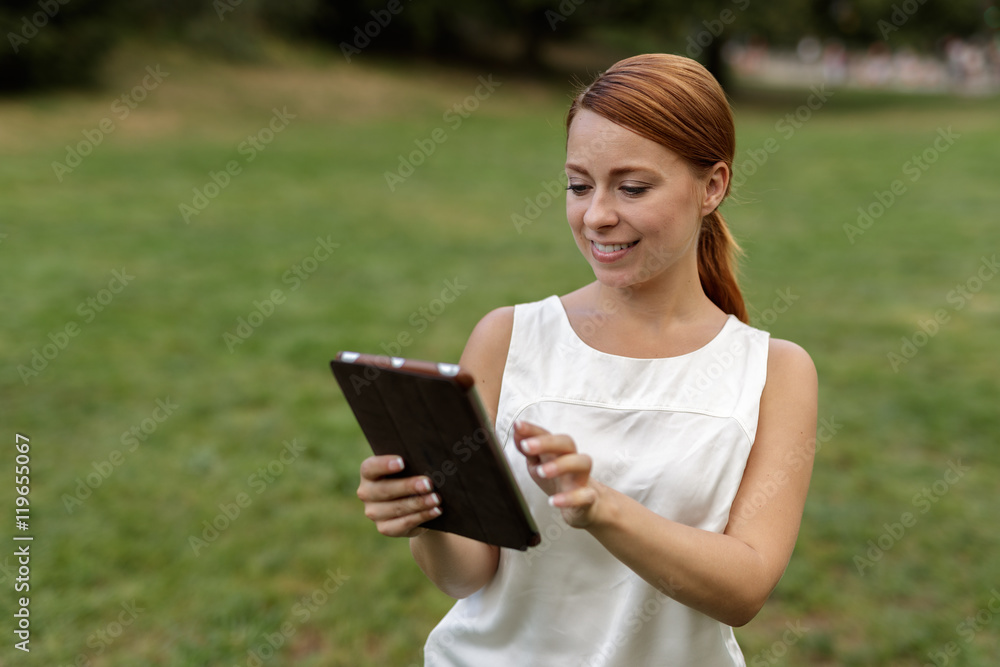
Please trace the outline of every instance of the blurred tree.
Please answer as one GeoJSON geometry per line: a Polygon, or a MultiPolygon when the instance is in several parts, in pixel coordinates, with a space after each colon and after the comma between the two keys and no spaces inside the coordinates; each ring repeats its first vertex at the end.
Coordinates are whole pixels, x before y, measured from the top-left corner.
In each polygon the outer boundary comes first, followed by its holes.
{"type": "Polygon", "coordinates": [[[317,16],[324,6],[319,0],[132,0],[5,0],[0,8],[0,31],[5,43],[0,49],[0,93],[59,87],[85,87],[97,83],[103,58],[124,37],[180,41],[232,58],[251,59],[259,55],[257,35],[269,31],[286,34],[294,33],[317,16]]]}
{"type": "MultiPolygon", "coordinates": [[[[355,0],[346,2],[322,2],[316,19],[304,33],[336,46],[350,59],[362,52],[403,53],[431,58],[504,61],[510,64],[538,67],[543,65],[542,48],[565,20],[558,9],[559,3],[548,0],[491,0],[474,3],[459,3],[452,0],[422,0],[411,4],[411,0],[355,0]]],[[[573,23],[559,32],[561,38],[578,34],[579,24],[573,23]]],[[[570,11],[585,0],[564,0],[570,11]]]]}
{"type": "Polygon", "coordinates": [[[459,3],[452,0],[426,0],[411,4],[409,0],[317,0],[325,20],[314,24],[313,36],[339,47],[349,60],[365,51],[415,54],[456,59],[491,59],[535,69],[545,67],[544,46],[554,42],[589,39],[615,29],[646,37],[642,43],[684,54],[702,61],[725,84],[722,48],[729,38],[756,39],[774,46],[794,47],[803,37],[834,38],[857,47],[881,42],[892,48],[902,45],[932,50],[947,32],[967,36],[986,30],[982,0],[952,0],[947,3],[916,0],[656,0],[485,0],[475,3],[459,3]]]}
{"type": "Polygon", "coordinates": [[[101,60],[117,41],[119,27],[116,16],[119,0],[85,1],[61,4],[56,0],[6,0],[0,8],[0,32],[3,36],[4,43],[0,50],[0,91],[17,91],[49,87],[84,86],[93,83],[101,60]]]}
{"type": "Polygon", "coordinates": [[[816,0],[813,27],[819,36],[841,38],[847,43],[862,47],[883,41],[890,49],[905,46],[928,51],[939,46],[942,39],[950,35],[967,37],[986,33],[985,12],[988,5],[981,0],[950,0],[946,2],[936,2],[929,0],[816,0]]]}
{"type": "Polygon", "coordinates": [[[0,91],[85,84],[94,80],[102,58],[123,34],[185,41],[231,57],[252,58],[259,53],[260,36],[269,32],[291,37],[313,39],[340,51],[349,62],[364,52],[476,62],[503,63],[539,71],[546,66],[546,46],[562,42],[606,45],[610,39],[624,52],[654,48],[686,54],[705,63],[724,83],[726,78],[721,56],[723,43],[732,38],[762,40],[773,45],[792,46],[805,35],[838,39],[854,46],[883,43],[889,47],[934,48],[947,33],[965,36],[986,31],[983,0],[770,0],[483,0],[473,3],[446,0],[101,0],[6,0],[0,8],[0,26],[9,47],[0,50],[0,91]]]}

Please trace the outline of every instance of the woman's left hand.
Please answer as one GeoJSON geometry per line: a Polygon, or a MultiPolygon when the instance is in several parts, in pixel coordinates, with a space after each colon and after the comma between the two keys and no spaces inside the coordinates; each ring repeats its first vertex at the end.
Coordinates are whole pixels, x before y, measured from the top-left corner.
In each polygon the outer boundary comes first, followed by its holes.
{"type": "Polygon", "coordinates": [[[578,453],[575,442],[567,435],[555,435],[531,423],[520,421],[515,424],[514,433],[515,446],[525,455],[528,472],[537,485],[550,497],[550,504],[560,509],[564,520],[573,527],[584,528],[590,525],[595,519],[599,501],[604,487],[591,478],[592,459],[589,455],[578,453]]]}

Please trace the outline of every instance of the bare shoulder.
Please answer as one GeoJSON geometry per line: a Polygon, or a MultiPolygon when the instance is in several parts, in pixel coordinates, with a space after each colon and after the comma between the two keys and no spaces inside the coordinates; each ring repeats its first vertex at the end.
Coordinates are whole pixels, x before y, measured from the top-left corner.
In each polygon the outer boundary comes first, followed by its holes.
{"type": "Polygon", "coordinates": [[[470,335],[460,361],[461,366],[471,372],[476,381],[478,391],[491,419],[495,421],[499,400],[500,388],[512,334],[514,318],[514,308],[510,306],[496,309],[486,314],[475,327],[470,335]]]}
{"type": "Polygon", "coordinates": [[[815,392],[818,381],[815,365],[807,351],[797,344],[787,340],[771,338],[769,342],[767,368],[768,385],[782,385],[784,389],[799,391],[811,389],[815,392]]]}
{"type": "Polygon", "coordinates": [[[488,373],[498,365],[501,375],[509,347],[512,334],[514,318],[514,309],[511,305],[495,309],[486,314],[477,324],[471,333],[462,356],[462,364],[474,372],[478,369],[482,372],[488,373]]]}
{"type": "Polygon", "coordinates": [[[800,346],[787,340],[771,339],[769,343],[766,380],[760,401],[761,428],[770,440],[776,430],[812,437],[815,433],[816,414],[818,407],[818,379],[815,366],[809,354],[800,346]]]}

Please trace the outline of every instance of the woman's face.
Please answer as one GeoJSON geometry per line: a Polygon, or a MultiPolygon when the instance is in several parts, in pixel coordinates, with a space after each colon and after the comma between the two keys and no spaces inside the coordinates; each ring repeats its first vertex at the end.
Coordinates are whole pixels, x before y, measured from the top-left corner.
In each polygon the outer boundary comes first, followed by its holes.
{"type": "Polygon", "coordinates": [[[585,109],[580,109],[574,118],[568,132],[566,169],[569,185],[567,196],[567,218],[579,249],[592,267],[598,281],[610,287],[625,288],[649,283],[669,274],[693,270],[697,280],[697,240],[702,218],[712,212],[724,198],[730,172],[724,163],[718,163],[703,178],[698,178],[681,158],[668,149],[585,109]]]}

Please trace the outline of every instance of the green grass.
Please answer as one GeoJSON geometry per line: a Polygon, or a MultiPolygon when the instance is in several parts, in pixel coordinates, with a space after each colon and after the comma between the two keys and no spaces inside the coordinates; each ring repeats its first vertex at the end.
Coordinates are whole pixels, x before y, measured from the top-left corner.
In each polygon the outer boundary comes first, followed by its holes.
{"type": "MultiPolygon", "coordinates": [[[[116,61],[104,92],[0,101],[0,278],[4,287],[0,388],[6,439],[21,431],[32,438],[31,656],[12,650],[13,573],[3,571],[5,631],[0,663],[47,665],[243,665],[273,638],[272,665],[407,665],[419,663],[422,639],[451,604],[413,566],[405,543],[377,536],[354,496],[364,442],[325,365],[337,349],[375,350],[409,333],[408,357],[455,360],[474,322],[494,307],[569,291],[592,277],[568,236],[560,203],[549,205],[519,234],[511,222],[560,170],[566,90],[510,78],[456,129],[442,114],[476,91],[478,74],[288,56],[277,65],[249,69],[196,61],[182,53],[134,51],[116,61]],[[171,75],[59,184],[51,167],[158,61],[171,75]],[[448,139],[392,193],[383,175],[440,126],[448,139]],[[233,159],[242,171],[187,225],[177,209],[233,159]],[[298,116],[249,164],[236,147],[267,124],[277,106],[298,116]],[[80,331],[27,385],[17,370],[71,321],[80,331]],[[244,342],[229,350],[223,337],[277,289],[283,299],[244,342]],[[135,278],[87,323],[84,309],[122,268],[135,278]],[[68,512],[65,499],[110,459],[121,463],[68,512]],[[450,279],[464,285],[461,295],[432,321],[420,319],[450,279]],[[214,519],[228,526],[195,552],[189,540],[214,519]],[[302,264],[325,238],[339,246],[323,261],[302,264]],[[150,432],[131,452],[123,433],[144,422],[150,432]],[[154,419],[157,398],[179,406],[160,423],[154,419]],[[285,276],[296,264],[315,268],[300,284],[285,276]],[[283,442],[293,440],[305,450],[281,463],[283,442]],[[140,610],[120,629],[119,616],[132,600],[140,610]]],[[[959,311],[947,296],[1000,247],[995,208],[996,100],[895,98],[840,92],[789,137],[775,124],[806,101],[809,91],[764,92],[736,99],[741,156],[774,137],[778,146],[725,210],[746,251],[745,294],[774,335],[795,340],[812,352],[822,379],[820,414],[836,433],[821,448],[797,549],[785,577],[761,614],[738,634],[750,664],[919,665],[954,641],[953,665],[993,665],[1000,657],[1000,617],[970,633],[961,623],[987,606],[1000,581],[995,513],[1000,466],[996,334],[1000,320],[999,280],[987,280],[959,311]],[[941,308],[951,318],[896,373],[887,357],[941,308]],[[907,189],[852,245],[844,229],[898,178],[907,189]],[[915,183],[902,170],[948,126],[961,135],[915,183]],[[917,520],[861,575],[854,561],[907,511],[917,520]],[[922,512],[914,498],[959,460],[970,469],[922,512]],[[784,313],[767,314],[779,291],[798,297],[784,313]],[[798,620],[807,631],[792,644],[782,644],[782,633],[798,620]]],[[[0,485],[0,507],[13,508],[13,484],[0,485]]],[[[13,470],[12,443],[3,470],[13,470]]]]}

